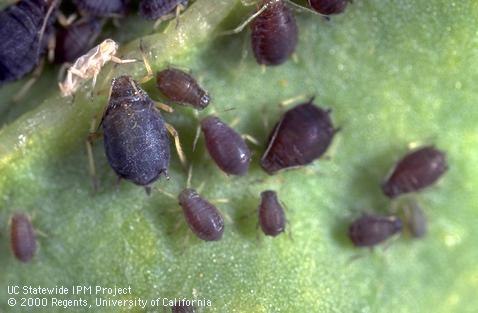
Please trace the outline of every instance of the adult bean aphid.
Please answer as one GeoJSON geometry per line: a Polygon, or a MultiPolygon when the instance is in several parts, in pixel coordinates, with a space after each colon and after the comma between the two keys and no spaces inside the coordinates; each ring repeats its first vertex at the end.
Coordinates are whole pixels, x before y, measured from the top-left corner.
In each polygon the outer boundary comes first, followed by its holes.
{"type": "Polygon", "coordinates": [[[178,69],[168,68],[157,73],[156,78],[157,87],[161,92],[164,95],[170,100],[184,105],[190,105],[199,110],[201,110],[207,107],[210,101],[210,96],[205,90],[201,88],[193,77],[187,73],[178,69]]]}
{"type": "Polygon", "coordinates": [[[55,62],[60,63],[66,62],[70,63],[75,61],[89,50],[93,45],[101,31],[102,26],[102,22],[96,18],[86,18],[73,23],[60,30],[56,36],[55,55],[55,62]]]}
{"type": "Polygon", "coordinates": [[[343,12],[346,8],[349,0],[309,0],[309,5],[317,12],[321,14],[326,15],[339,14],[343,12]]]}
{"type": "Polygon", "coordinates": [[[155,108],[155,104],[146,93],[140,88],[139,83],[128,76],[121,76],[113,79],[109,103],[102,120],[105,152],[110,165],[119,177],[129,180],[140,186],[147,186],[155,181],[162,175],[167,176],[170,158],[170,143],[167,133],[166,125],[159,111],[155,108]]]}
{"type": "Polygon", "coordinates": [[[85,12],[89,15],[96,16],[103,16],[107,17],[120,16],[125,15],[127,10],[129,0],[73,0],[73,2],[77,7],[81,11],[85,12]]]}
{"type": "Polygon", "coordinates": [[[251,153],[242,137],[235,131],[217,117],[211,115],[204,118],[201,122],[201,128],[204,135],[207,149],[210,155],[215,162],[225,173],[233,175],[245,175],[248,170],[251,157],[251,153]]]}
{"type": "Polygon", "coordinates": [[[33,70],[39,64],[41,56],[45,52],[48,45],[48,40],[53,33],[53,24],[55,20],[58,0],[21,0],[0,12],[0,85],[6,82],[17,80],[33,70]]]}
{"type": "Polygon", "coordinates": [[[163,18],[168,15],[169,15],[175,11],[177,16],[181,10],[187,7],[188,3],[188,0],[142,0],[139,5],[139,12],[141,16],[147,19],[155,20],[158,19],[163,18]]]}
{"type": "Polygon", "coordinates": [[[313,98],[308,102],[297,106],[287,111],[275,126],[268,142],[267,148],[261,160],[261,165],[266,172],[272,175],[281,170],[306,165],[323,155],[331,143],[334,136],[337,131],[334,127],[330,118],[330,110],[325,110],[313,104],[313,98]]]}
{"type": "Polygon", "coordinates": [[[33,257],[37,249],[37,245],[35,233],[29,217],[27,215],[20,213],[15,213],[12,217],[10,223],[10,231],[11,247],[13,252],[15,256],[19,261],[26,262],[30,261],[33,257]]]}
{"type": "Polygon", "coordinates": [[[63,82],[58,84],[63,97],[72,96],[81,86],[84,82],[93,78],[92,85],[94,87],[96,83],[96,79],[100,71],[107,62],[112,61],[116,63],[126,63],[137,62],[131,59],[123,60],[115,56],[119,47],[117,43],[110,39],[106,39],[97,46],[93,48],[84,55],[78,58],[73,65],[69,67],[65,78],[63,82]]]}
{"type": "Polygon", "coordinates": [[[216,241],[221,239],[224,231],[224,220],[218,209],[212,204],[203,198],[193,189],[184,189],[178,197],[180,206],[182,207],[186,221],[191,230],[201,239],[207,241],[216,241]]]}
{"type": "Polygon", "coordinates": [[[364,215],[363,215],[352,223],[349,227],[348,235],[353,244],[358,247],[372,247],[384,241],[402,230],[402,222],[398,217],[394,216],[364,215]]]}
{"type": "Polygon", "coordinates": [[[272,236],[274,237],[285,231],[285,227],[286,221],[284,210],[279,201],[277,197],[277,192],[270,190],[268,190],[261,193],[261,202],[258,211],[259,223],[265,235],[272,236]]]}
{"type": "Polygon", "coordinates": [[[432,146],[425,146],[411,152],[404,156],[395,166],[387,177],[382,185],[382,189],[385,195],[390,198],[394,198],[402,194],[419,191],[433,184],[446,172],[448,168],[445,154],[441,151],[432,146]]]}

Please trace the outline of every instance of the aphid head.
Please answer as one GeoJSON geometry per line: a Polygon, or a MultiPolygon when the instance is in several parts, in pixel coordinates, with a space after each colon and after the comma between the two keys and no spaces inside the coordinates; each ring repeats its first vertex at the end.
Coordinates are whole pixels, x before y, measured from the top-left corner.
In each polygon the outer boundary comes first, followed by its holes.
{"type": "Polygon", "coordinates": [[[208,93],[205,93],[200,99],[200,109],[203,109],[207,107],[210,101],[210,97],[208,93]]]}
{"type": "Polygon", "coordinates": [[[130,77],[130,76],[125,75],[114,78],[112,81],[111,98],[119,98],[130,97],[136,95],[140,89],[137,82],[130,77]]]}
{"type": "Polygon", "coordinates": [[[188,189],[185,189],[180,193],[178,197],[179,201],[180,204],[185,203],[186,203],[191,199],[199,196],[195,189],[190,188],[186,188],[188,189]]]}
{"type": "Polygon", "coordinates": [[[99,50],[102,55],[111,55],[111,56],[115,55],[119,47],[117,43],[111,39],[105,39],[99,46],[99,50]]]}
{"type": "Polygon", "coordinates": [[[389,218],[392,223],[393,223],[393,227],[394,233],[399,232],[403,229],[403,224],[400,218],[399,218],[395,216],[390,216],[389,218]]]}
{"type": "Polygon", "coordinates": [[[211,127],[219,122],[220,122],[219,118],[215,116],[211,115],[210,115],[206,117],[201,121],[201,128],[203,129],[207,129],[211,127]]]}

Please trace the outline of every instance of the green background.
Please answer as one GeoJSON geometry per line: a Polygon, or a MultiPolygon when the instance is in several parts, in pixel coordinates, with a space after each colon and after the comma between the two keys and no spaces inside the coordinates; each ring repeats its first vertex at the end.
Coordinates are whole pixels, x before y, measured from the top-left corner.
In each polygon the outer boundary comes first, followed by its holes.
{"type": "MultiPolygon", "coordinates": [[[[110,36],[126,43],[119,54],[124,58],[140,58],[138,37],[143,37],[155,71],[169,65],[189,68],[213,97],[213,102],[199,117],[214,113],[228,123],[240,119],[235,129],[259,139],[261,146],[252,146],[254,157],[248,177],[225,177],[206,154],[202,137],[195,153],[191,148],[198,121],[192,109],[178,107],[173,114],[164,113],[166,119],[178,129],[188,158],[194,169],[193,186],[204,184],[203,196],[209,199],[229,198],[229,203],[216,204],[229,218],[222,241],[207,244],[194,237],[186,226],[176,201],[155,190],[148,198],[143,189],[126,181],[115,187],[116,177],[107,163],[100,140],[94,149],[101,189],[93,195],[84,144],[92,118],[104,109],[111,77],[127,73],[138,79],[146,74],[141,63],[103,68],[92,99],[88,98],[89,84],[77,94],[74,102],[59,97],[56,82],[57,69],[51,66],[23,102],[12,105],[9,100],[24,80],[0,88],[0,109],[3,126],[0,137],[0,311],[18,312],[7,305],[7,285],[71,286],[75,284],[132,287],[132,298],[182,297],[211,299],[213,306],[201,312],[476,312],[478,308],[478,230],[477,197],[478,181],[478,119],[476,83],[478,79],[478,1],[355,0],[343,14],[328,21],[306,12],[297,12],[300,36],[296,57],[281,66],[262,70],[250,53],[249,30],[233,36],[221,37],[218,32],[236,27],[253,9],[233,0],[196,0],[181,16],[178,29],[173,22],[154,35],[151,23],[130,16],[110,36]],[[441,182],[417,196],[429,219],[429,234],[417,242],[404,235],[373,251],[354,249],[346,237],[347,224],[362,211],[387,212],[390,203],[378,186],[394,162],[410,148],[432,143],[447,152],[450,169],[441,182]],[[258,166],[268,132],[284,110],[277,104],[291,97],[316,95],[316,104],[333,109],[332,118],[341,129],[326,157],[305,168],[268,176],[258,166]],[[261,190],[275,189],[286,206],[292,235],[266,239],[256,229],[256,215],[245,217],[257,208],[261,190]],[[22,264],[13,257],[9,248],[8,219],[15,210],[32,214],[34,227],[45,235],[38,236],[39,250],[32,263],[22,264]]],[[[185,187],[187,174],[174,153],[168,181],[161,180],[154,185],[175,195],[185,187]]],[[[139,309],[95,309],[99,312],[143,312],[139,309]]],[[[151,82],[144,87],[156,99],[161,99],[151,82]]],[[[66,312],[49,307],[44,312],[66,312]]]]}

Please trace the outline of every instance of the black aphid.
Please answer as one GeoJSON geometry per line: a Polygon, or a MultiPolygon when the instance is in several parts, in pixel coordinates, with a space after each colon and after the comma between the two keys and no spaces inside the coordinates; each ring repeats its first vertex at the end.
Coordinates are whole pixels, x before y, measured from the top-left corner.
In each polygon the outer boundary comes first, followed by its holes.
{"type": "Polygon", "coordinates": [[[222,215],[215,206],[203,198],[193,189],[184,189],[178,197],[180,206],[182,207],[186,221],[192,231],[201,239],[207,241],[213,241],[220,240],[222,237],[224,229],[224,221],[222,215]]]}
{"type": "Polygon", "coordinates": [[[433,184],[447,171],[448,167],[445,154],[441,151],[432,146],[425,146],[411,152],[404,156],[395,166],[382,185],[382,189],[385,195],[391,198],[394,198],[402,194],[418,191],[433,184]]]}
{"type": "Polygon", "coordinates": [[[96,16],[104,16],[108,17],[125,15],[127,11],[128,7],[129,0],[73,0],[73,2],[77,7],[81,11],[85,12],[89,15],[96,16]]]}
{"type": "Polygon", "coordinates": [[[402,230],[402,222],[397,216],[393,216],[363,215],[352,223],[349,228],[348,235],[353,244],[358,247],[369,247],[374,246],[384,241],[402,230]]]}
{"type": "Polygon", "coordinates": [[[274,191],[268,190],[261,193],[261,202],[259,208],[259,223],[265,235],[272,236],[276,236],[285,231],[285,227],[286,221],[284,210],[279,201],[277,197],[277,193],[274,191]]]}
{"type": "Polygon", "coordinates": [[[86,18],[78,21],[62,29],[57,33],[55,49],[55,62],[60,63],[68,62],[69,63],[73,63],[78,58],[83,55],[92,48],[102,29],[102,22],[96,18],[92,17],[93,18],[86,18]]]}
{"type": "Polygon", "coordinates": [[[195,313],[194,307],[190,306],[180,305],[176,305],[172,307],[172,313],[195,313]]]}
{"type": "Polygon", "coordinates": [[[325,15],[329,15],[342,13],[346,8],[349,0],[309,0],[309,3],[312,8],[319,13],[325,15]]]}
{"type": "Polygon", "coordinates": [[[179,8],[183,7],[187,7],[188,3],[188,0],[142,0],[139,5],[139,12],[142,17],[149,19],[155,20],[172,13],[179,7],[179,8]]]}
{"type": "Polygon", "coordinates": [[[141,89],[139,83],[128,76],[121,76],[113,79],[111,95],[108,106],[104,114],[102,121],[105,151],[110,165],[119,177],[129,180],[138,185],[146,186],[154,182],[162,175],[167,176],[170,158],[170,143],[163,118],[146,92],[141,89]]]}
{"type": "Polygon", "coordinates": [[[0,85],[6,82],[16,80],[22,77],[33,70],[38,64],[41,57],[47,49],[49,39],[53,33],[53,23],[56,18],[56,13],[58,1],[32,0],[21,0],[0,12],[0,85]]]}
{"type": "Polygon", "coordinates": [[[269,174],[273,174],[280,170],[295,167],[302,166],[310,163],[324,154],[331,143],[336,131],[330,118],[330,110],[325,110],[314,105],[311,100],[307,103],[301,104],[287,111],[275,126],[271,135],[265,152],[261,160],[261,164],[264,170],[269,174]]]}
{"type": "Polygon", "coordinates": [[[199,110],[201,110],[207,107],[210,101],[210,96],[205,90],[201,88],[193,77],[187,73],[178,69],[169,68],[157,73],[156,77],[157,87],[169,100],[185,105],[190,105],[199,110]]]}
{"type": "Polygon", "coordinates": [[[207,149],[210,155],[215,162],[225,173],[233,175],[245,175],[248,170],[251,157],[250,151],[242,137],[237,132],[221,121],[218,117],[212,116],[208,116],[201,121],[201,128],[204,134],[207,149]]]}
{"type": "Polygon", "coordinates": [[[261,7],[266,6],[268,7],[258,16],[254,19],[251,25],[251,35],[252,49],[256,59],[259,64],[272,65],[279,65],[285,62],[295,50],[298,39],[298,28],[293,14],[282,0],[264,0],[261,7]]]}
{"type": "Polygon", "coordinates": [[[34,230],[29,217],[26,215],[21,213],[17,213],[12,216],[10,223],[11,248],[14,254],[17,259],[23,262],[27,262],[31,260],[35,254],[37,247],[36,238],[34,230]]]}

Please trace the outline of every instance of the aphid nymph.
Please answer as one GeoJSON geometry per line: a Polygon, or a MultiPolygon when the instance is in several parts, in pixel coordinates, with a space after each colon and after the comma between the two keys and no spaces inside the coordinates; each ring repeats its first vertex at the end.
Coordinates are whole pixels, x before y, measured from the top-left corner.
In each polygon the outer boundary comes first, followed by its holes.
{"type": "Polygon", "coordinates": [[[285,227],[286,221],[284,210],[282,206],[279,202],[276,192],[271,190],[267,190],[261,193],[261,201],[258,212],[259,224],[265,235],[272,236],[274,237],[285,231],[285,227]]]}
{"type": "Polygon", "coordinates": [[[406,193],[415,192],[419,191],[435,183],[448,169],[445,153],[432,146],[424,146],[409,153],[400,159],[387,177],[382,185],[382,189],[385,195],[390,198],[394,198],[406,193]]]}
{"type": "Polygon", "coordinates": [[[317,12],[324,15],[340,14],[341,13],[346,9],[347,5],[350,0],[309,0],[309,5],[317,12]]]}
{"type": "Polygon", "coordinates": [[[358,247],[372,247],[382,242],[401,231],[403,226],[401,220],[395,216],[389,216],[371,215],[365,214],[353,222],[349,227],[348,235],[353,244],[358,247]]]}
{"type": "Polygon", "coordinates": [[[31,260],[35,254],[37,249],[37,245],[35,233],[30,219],[26,214],[20,213],[16,213],[11,217],[10,226],[10,232],[11,246],[13,253],[18,260],[22,262],[27,262],[31,260]]]}

